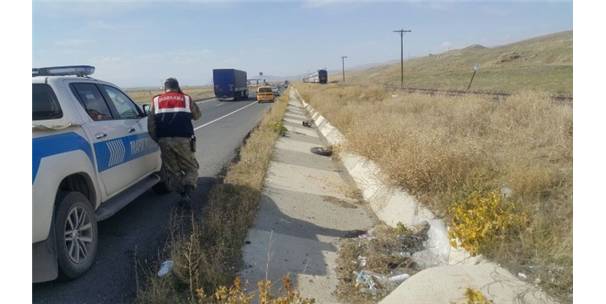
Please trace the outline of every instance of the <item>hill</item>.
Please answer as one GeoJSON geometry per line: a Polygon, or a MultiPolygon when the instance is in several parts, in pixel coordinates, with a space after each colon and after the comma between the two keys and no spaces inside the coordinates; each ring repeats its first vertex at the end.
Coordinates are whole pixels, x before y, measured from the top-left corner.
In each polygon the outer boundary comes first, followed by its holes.
{"type": "MultiPolygon", "coordinates": [[[[510,44],[494,47],[487,47],[476,44],[461,49],[448,51],[440,54],[434,54],[405,61],[404,66],[404,85],[408,87],[423,88],[452,89],[466,89],[473,71],[473,66],[479,64],[480,68],[473,82],[472,90],[512,93],[527,90],[540,90],[553,94],[572,95],[573,56],[573,31],[566,31],[538,37],[510,44]]],[[[346,77],[351,83],[373,83],[399,86],[400,82],[400,62],[373,67],[360,71],[351,71],[346,77]]],[[[335,73],[333,79],[340,79],[340,73],[335,73]]]]}

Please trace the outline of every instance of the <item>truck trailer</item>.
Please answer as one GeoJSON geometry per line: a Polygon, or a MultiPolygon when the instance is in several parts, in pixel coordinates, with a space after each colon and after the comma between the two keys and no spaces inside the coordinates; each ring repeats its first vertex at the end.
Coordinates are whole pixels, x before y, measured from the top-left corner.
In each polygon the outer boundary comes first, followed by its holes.
{"type": "Polygon", "coordinates": [[[233,100],[244,99],[248,98],[247,73],[244,71],[233,69],[213,69],[213,80],[215,96],[221,100],[233,98],[233,100]]]}

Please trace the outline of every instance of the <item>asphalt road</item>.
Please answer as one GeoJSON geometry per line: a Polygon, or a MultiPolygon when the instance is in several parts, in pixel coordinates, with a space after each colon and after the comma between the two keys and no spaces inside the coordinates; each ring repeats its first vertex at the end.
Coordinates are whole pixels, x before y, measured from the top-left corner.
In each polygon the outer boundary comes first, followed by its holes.
{"type": "MultiPolygon", "coordinates": [[[[33,284],[33,303],[132,303],[136,295],[136,273],[135,260],[142,262],[156,260],[166,240],[168,220],[171,209],[176,206],[179,196],[174,194],[160,196],[149,190],[111,218],[99,223],[98,229],[99,237],[99,247],[95,263],[85,275],[75,280],[66,282],[55,281],[37,284],[33,284]]],[[[258,104],[251,99],[246,101],[220,101],[213,99],[198,102],[203,117],[195,123],[197,139],[197,158],[200,164],[197,194],[198,204],[203,202],[218,173],[235,156],[235,152],[248,132],[254,127],[271,104],[258,104]]]]}

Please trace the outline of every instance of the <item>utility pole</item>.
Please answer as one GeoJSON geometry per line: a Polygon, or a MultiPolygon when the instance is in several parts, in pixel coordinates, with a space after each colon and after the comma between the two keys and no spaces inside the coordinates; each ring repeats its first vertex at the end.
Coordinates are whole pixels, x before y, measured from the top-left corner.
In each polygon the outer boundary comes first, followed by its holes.
{"type": "Polygon", "coordinates": [[[411,30],[407,30],[401,29],[399,30],[395,30],[392,32],[396,32],[400,34],[401,40],[401,88],[403,88],[403,49],[403,37],[404,33],[408,33],[412,31],[411,30]]]}
{"type": "Polygon", "coordinates": [[[345,78],[344,65],[344,60],[349,57],[345,56],[341,56],[342,62],[342,81],[345,82],[345,78]]]}

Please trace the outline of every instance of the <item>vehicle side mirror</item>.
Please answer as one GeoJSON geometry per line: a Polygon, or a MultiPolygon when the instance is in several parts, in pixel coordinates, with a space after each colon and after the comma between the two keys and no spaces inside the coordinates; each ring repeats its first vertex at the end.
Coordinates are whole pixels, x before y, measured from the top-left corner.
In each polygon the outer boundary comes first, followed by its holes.
{"type": "Polygon", "coordinates": [[[150,113],[151,109],[150,105],[146,104],[143,104],[142,107],[143,112],[145,116],[148,116],[150,113]]]}

